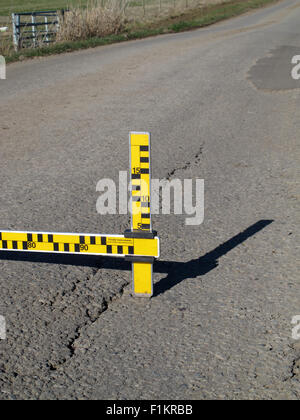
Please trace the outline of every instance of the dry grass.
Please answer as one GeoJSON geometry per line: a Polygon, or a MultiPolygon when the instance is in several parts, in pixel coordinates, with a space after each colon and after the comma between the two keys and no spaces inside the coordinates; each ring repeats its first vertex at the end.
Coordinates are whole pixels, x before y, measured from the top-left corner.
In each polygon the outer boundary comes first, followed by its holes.
{"type": "Polygon", "coordinates": [[[11,43],[6,40],[4,40],[0,38],[0,55],[5,56],[9,55],[9,54],[11,50],[11,43]]]}
{"type": "Polygon", "coordinates": [[[99,38],[105,36],[120,33],[124,28],[124,14],[125,2],[121,2],[116,0],[102,1],[98,0],[94,0],[89,2],[86,8],[73,8],[65,14],[64,18],[61,23],[57,36],[57,41],[71,41],[86,40],[90,38],[97,37],[99,38]]]}
{"type": "Polygon", "coordinates": [[[10,27],[11,27],[10,22],[8,17],[1,17],[0,20],[0,27],[7,27],[10,29],[6,32],[0,32],[0,55],[7,56],[11,50],[12,48],[11,36],[11,32],[10,27]]]}

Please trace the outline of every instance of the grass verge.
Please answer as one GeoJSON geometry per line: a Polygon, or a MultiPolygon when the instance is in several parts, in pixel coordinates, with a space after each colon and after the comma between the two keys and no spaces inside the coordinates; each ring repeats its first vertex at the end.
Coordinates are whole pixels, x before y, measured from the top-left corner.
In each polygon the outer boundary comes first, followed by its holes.
{"type": "Polygon", "coordinates": [[[251,10],[265,6],[269,4],[278,2],[281,0],[234,0],[219,5],[207,6],[206,8],[193,10],[183,14],[162,20],[158,22],[146,24],[138,29],[134,27],[129,27],[123,33],[115,35],[110,35],[100,38],[96,37],[80,41],[58,42],[49,46],[32,49],[26,49],[16,52],[11,51],[5,54],[6,62],[9,63],[17,61],[21,59],[40,57],[48,55],[58,54],[105,45],[122,42],[129,40],[139,39],[162,34],[186,31],[207,26],[220,21],[243,14],[251,10]]]}

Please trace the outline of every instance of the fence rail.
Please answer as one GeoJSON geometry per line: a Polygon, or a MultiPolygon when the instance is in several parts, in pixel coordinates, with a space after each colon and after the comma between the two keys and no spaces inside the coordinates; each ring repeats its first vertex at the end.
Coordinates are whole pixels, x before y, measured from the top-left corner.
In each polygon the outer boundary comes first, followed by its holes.
{"type": "Polygon", "coordinates": [[[65,10],[59,11],[46,11],[36,12],[12,13],[13,39],[13,43],[16,51],[22,48],[31,47],[36,47],[45,43],[49,43],[54,42],[57,31],[59,27],[61,15],[63,17],[65,10]]]}

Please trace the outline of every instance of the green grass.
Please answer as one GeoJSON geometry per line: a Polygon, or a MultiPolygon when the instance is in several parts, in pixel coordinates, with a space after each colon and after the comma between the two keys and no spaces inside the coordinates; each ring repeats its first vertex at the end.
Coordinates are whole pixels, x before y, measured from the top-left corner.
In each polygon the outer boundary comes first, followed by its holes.
{"type": "Polygon", "coordinates": [[[67,8],[71,5],[85,5],[88,0],[27,0],[0,0],[0,15],[5,16],[9,15],[13,12],[26,12],[46,10],[56,10],[60,9],[67,8]]]}
{"type": "Polygon", "coordinates": [[[17,61],[21,58],[32,58],[50,55],[53,54],[59,54],[84,49],[116,43],[124,42],[129,40],[145,38],[146,37],[158,35],[163,33],[163,29],[143,29],[145,30],[135,31],[126,34],[112,35],[106,37],[100,38],[93,38],[88,40],[67,42],[59,43],[51,45],[46,47],[24,50],[17,53],[13,53],[6,57],[6,62],[9,63],[17,61]]]}
{"type": "Polygon", "coordinates": [[[234,2],[217,6],[212,7],[210,11],[208,7],[208,10],[203,16],[189,20],[182,20],[173,24],[168,27],[171,31],[178,32],[185,31],[191,29],[202,27],[236,16],[256,8],[264,6],[268,4],[275,2],[279,0],[249,0],[245,1],[239,2],[234,2]]]}
{"type": "Polygon", "coordinates": [[[208,7],[205,10],[191,11],[184,15],[173,18],[169,18],[163,21],[153,24],[147,24],[138,28],[128,28],[126,32],[116,35],[112,35],[101,38],[93,38],[82,41],[65,42],[53,44],[41,48],[22,50],[17,53],[13,52],[6,56],[7,63],[19,60],[20,57],[27,58],[31,58],[48,55],[68,52],[110,44],[119,42],[123,42],[128,40],[139,39],[166,33],[179,32],[202,27],[239,15],[255,8],[262,7],[269,4],[278,2],[280,0],[233,0],[233,1],[219,5],[208,7]]]}

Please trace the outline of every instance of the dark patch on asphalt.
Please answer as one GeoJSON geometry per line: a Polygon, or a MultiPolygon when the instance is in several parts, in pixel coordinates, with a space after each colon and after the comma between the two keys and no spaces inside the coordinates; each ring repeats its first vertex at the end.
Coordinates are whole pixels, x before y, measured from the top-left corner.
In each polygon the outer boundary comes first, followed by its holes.
{"type": "MultiPolygon", "coordinates": [[[[281,46],[273,50],[271,50],[269,55],[258,60],[255,65],[251,68],[248,74],[249,78],[256,87],[256,88],[264,90],[277,91],[296,89],[300,88],[300,79],[296,80],[292,77],[292,70],[297,65],[292,63],[293,57],[298,55],[300,59],[300,47],[290,46],[281,46]]],[[[295,68],[294,72],[300,74],[300,68],[297,72],[295,68]]],[[[299,59],[298,63],[300,63],[299,59]]]]}

